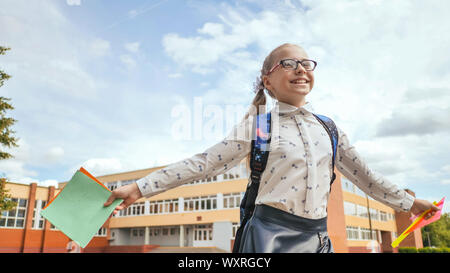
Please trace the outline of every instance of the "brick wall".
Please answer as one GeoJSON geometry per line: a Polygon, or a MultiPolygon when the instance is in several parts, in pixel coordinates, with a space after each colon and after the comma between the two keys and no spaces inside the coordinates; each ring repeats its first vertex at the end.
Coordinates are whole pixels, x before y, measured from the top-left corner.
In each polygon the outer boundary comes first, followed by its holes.
{"type": "Polygon", "coordinates": [[[332,243],[335,253],[348,253],[349,251],[347,245],[346,224],[345,224],[343,195],[341,181],[341,174],[335,170],[337,176],[334,182],[333,181],[330,197],[328,203],[328,222],[327,220],[328,233],[332,243]]]}

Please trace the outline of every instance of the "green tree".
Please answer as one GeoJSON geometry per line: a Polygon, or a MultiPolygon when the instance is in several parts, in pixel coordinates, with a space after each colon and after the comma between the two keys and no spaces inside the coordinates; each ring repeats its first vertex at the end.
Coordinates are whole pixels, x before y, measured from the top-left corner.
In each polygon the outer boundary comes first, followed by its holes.
{"type": "MultiPolygon", "coordinates": [[[[7,102],[11,100],[0,95],[0,144],[9,148],[13,147],[11,146],[17,147],[17,143],[18,139],[13,137],[14,132],[9,128],[17,121],[14,119],[6,116],[6,110],[12,110],[15,108],[7,102]]],[[[8,80],[11,76],[7,74],[2,70],[0,68],[0,87],[3,87],[4,81],[8,80]]],[[[5,159],[11,158],[13,156],[5,151],[0,150],[0,160],[5,159]]],[[[0,55],[4,55],[7,50],[10,50],[10,48],[0,46],[0,55]]]]}
{"type": "Polygon", "coordinates": [[[18,203],[11,201],[11,197],[8,193],[9,189],[8,191],[5,187],[6,185],[6,178],[0,178],[0,218],[2,217],[1,212],[10,210],[16,207],[18,203]]]}
{"type": "MultiPolygon", "coordinates": [[[[17,121],[12,118],[6,116],[6,111],[14,109],[12,105],[7,102],[11,100],[0,95],[0,147],[5,146],[9,148],[18,146],[17,143],[18,139],[13,137],[14,132],[9,128],[17,121]]],[[[7,182],[6,178],[0,178],[0,218],[1,216],[1,210],[10,210],[14,208],[17,204],[15,202],[9,201],[11,197],[5,187],[7,182]]],[[[11,76],[7,74],[2,70],[0,68],[0,87],[3,87],[4,81],[8,80],[11,76]]],[[[12,157],[12,155],[4,151],[0,150],[0,160],[7,159],[12,157]]],[[[5,55],[5,52],[11,48],[9,48],[0,46],[0,55],[5,55]]]]}
{"type": "Polygon", "coordinates": [[[422,237],[424,246],[445,247],[450,247],[450,213],[443,213],[438,221],[432,223],[422,228],[422,237]]]}

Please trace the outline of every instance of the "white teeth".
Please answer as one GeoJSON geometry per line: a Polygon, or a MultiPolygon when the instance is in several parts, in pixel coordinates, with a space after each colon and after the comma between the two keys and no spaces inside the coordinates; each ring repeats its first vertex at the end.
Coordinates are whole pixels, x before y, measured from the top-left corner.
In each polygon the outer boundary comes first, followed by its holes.
{"type": "Polygon", "coordinates": [[[304,80],[295,80],[297,81],[292,81],[292,83],[306,83],[306,81],[304,80]]]}

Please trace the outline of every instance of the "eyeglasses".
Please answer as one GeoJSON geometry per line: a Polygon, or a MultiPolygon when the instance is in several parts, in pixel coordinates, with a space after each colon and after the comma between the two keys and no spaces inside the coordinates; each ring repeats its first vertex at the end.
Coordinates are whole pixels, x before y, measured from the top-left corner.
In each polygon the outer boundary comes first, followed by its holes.
{"type": "Polygon", "coordinates": [[[272,72],[280,65],[284,68],[288,70],[297,70],[299,62],[301,64],[303,68],[307,71],[313,71],[318,63],[316,61],[312,60],[305,59],[300,61],[293,59],[285,59],[283,60],[282,60],[267,73],[266,75],[268,75],[272,72]]]}

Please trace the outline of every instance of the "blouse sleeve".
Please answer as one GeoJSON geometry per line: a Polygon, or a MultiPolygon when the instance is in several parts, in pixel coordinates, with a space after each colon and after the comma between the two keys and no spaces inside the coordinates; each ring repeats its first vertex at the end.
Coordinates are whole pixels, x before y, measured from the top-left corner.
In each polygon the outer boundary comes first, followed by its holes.
{"type": "Polygon", "coordinates": [[[193,181],[206,179],[213,176],[224,173],[239,163],[244,157],[248,155],[251,149],[251,133],[253,116],[249,116],[248,118],[235,125],[227,137],[220,142],[207,149],[202,153],[196,154],[189,158],[173,163],[138,180],[136,182],[143,196],[148,197],[161,193],[170,189],[193,181]]]}
{"type": "Polygon", "coordinates": [[[363,158],[359,155],[355,149],[355,147],[350,144],[347,135],[337,126],[339,137],[336,160],[337,169],[347,178],[359,188],[374,199],[398,211],[409,211],[412,206],[415,199],[412,195],[408,194],[405,190],[398,188],[398,186],[392,183],[378,173],[374,172],[368,167],[363,158]]]}

